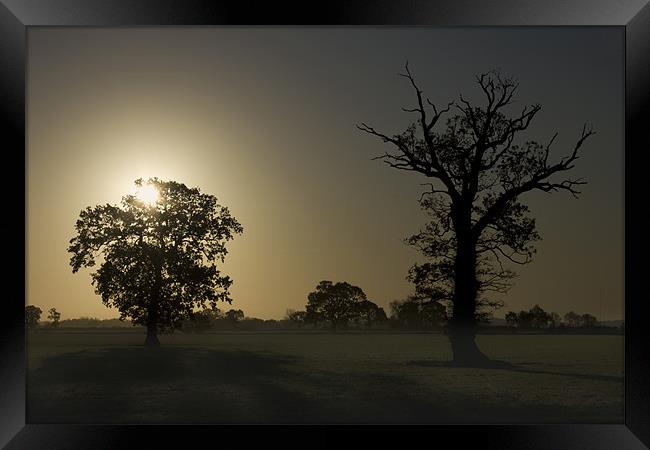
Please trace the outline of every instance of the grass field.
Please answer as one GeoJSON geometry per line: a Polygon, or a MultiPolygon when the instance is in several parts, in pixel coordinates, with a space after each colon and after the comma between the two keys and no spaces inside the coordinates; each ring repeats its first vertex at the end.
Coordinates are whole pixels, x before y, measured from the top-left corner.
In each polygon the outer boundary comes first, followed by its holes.
{"type": "Polygon", "coordinates": [[[34,332],[28,336],[27,423],[486,423],[623,423],[623,336],[582,335],[479,335],[477,344],[492,358],[510,362],[515,367],[507,369],[478,369],[447,367],[451,355],[447,339],[440,334],[369,334],[243,333],[190,335],[178,334],[161,336],[161,349],[142,348],[143,334],[126,331],[34,332]]]}

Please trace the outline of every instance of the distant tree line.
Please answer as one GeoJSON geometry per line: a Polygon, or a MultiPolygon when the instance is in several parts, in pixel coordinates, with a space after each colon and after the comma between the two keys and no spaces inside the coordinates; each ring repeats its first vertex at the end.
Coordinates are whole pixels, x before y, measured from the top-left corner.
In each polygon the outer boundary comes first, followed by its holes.
{"type": "Polygon", "coordinates": [[[439,329],[447,319],[447,311],[444,305],[413,296],[402,300],[393,301],[390,305],[390,318],[384,309],[368,299],[364,291],[358,287],[346,282],[321,281],[313,292],[308,294],[305,310],[288,309],[282,320],[266,320],[246,316],[241,309],[232,309],[224,311],[217,308],[212,308],[195,311],[181,324],[180,331],[187,333],[198,333],[223,330],[259,331],[284,330],[323,330],[334,331],[355,329],[359,330],[380,329],[416,329],[420,330],[439,329]]]}
{"type": "Polygon", "coordinates": [[[55,308],[48,309],[47,321],[40,322],[41,317],[43,313],[42,309],[37,306],[31,305],[25,306],[25,323],[28,329],[43,328],[128,328],[132,326],[131,322],[118,319],[101,319],[89,317],[84,317],[61,320],[61,313],[55,308]]]}
{"type": "Polygon", "coordinates": [[[537,304],[527,311],[521,311],[517,313],[513,311],[508,312],[505,316],[506,323],[510,326],[525,329],[571,328],[592,328],[598,326],[598,320],[594,315],[587,313],[581,314],[571,311],[565,314],[562,321],[561,316],[554,312],[547,312],[537,304]]]}
{"type": "MultiPolygon", "coordinates": [[[[195,311],[179,326],[182,333],[196,333],[231,330],[250,331],[295,330],[305,329],[318,330],[367,330],[374,329],[415,330],[422,331],[443,329],[450,317],[448,305],[415,295],[409,296],[405,299],[392,301],[389,306],[389,315],[379,306],[368,299],[362,289],[345,282],[322,281],[309,296],[305,310],[288,309],[282,320],[249,317],[240,309],[223,310],[213,308],[195,311]]],[[[508,326],[523,329],[586,328],[598,327],[599,323],[595,316],[587,313],[581,314],[571,311],[561,317],[558,313],[545,311],[542,307],[536,305],[526,311],[509,312],[504,316],[508,326]]],[[[40,323],[42,311],[38,306],[29,305],[24,308],[27,328],[130,328],[135,325],[130,321],[119,319],[101,319],[88,317],[60,320],[60,313],[53,307],[48,312],[49,322],[40,323]]],[[[486,311],[481,320],[486,324],[490,322],[490,316],[486,311]]]]}
{"type": "MultiPolygon", "coordinates": [[[[288,311],[286,319],[296,325],[329,328],[333,330],[352,328],[374,328],[416,330],[441,330],[450,319],[452,305],[448,300],[422,293],[391,302],[388,316],[383,308],[368,300],[362,289],[345,282],[321,281],[314,291],[308,294],[305,311],[288,311]]],[[[503,305],[498,302],[480,301],[475,315],[480,323],[488,323],[494,310],[503,305]]]]}
{"type": "MultiPolygon", "coordinates": [[[[27,305],[25,308],[25,321],[27,328],[33,329],[39,326],[39,322],[43,311],[39,307],[32,305],[27,305]]],[[[49,321],[47,325],[53,328],[59,327],[60,323],[60,318],[61,314],[54,308],[51,308],[48,312],[48,317],[49,321]]]]}
{"type": "Polygon", "coordinates": [[[398,329],[423,330],[440,329],[448,319],[447,306],[440,302],[431,300],[418,296],[410,296],[402,300],[396,300],[390,303],[389,316],[384,309],[368,299],[363,290],[346,282],[321,281],[313,292],[309,293],[304,311],[288,310],[285,320],[297,327],[303,327],[330,329],[334,331],[342,329],[398,329]]]}
{"type": "Polygon", "coordinates": [[[215,307],[190,313],[189,318],[181,322],[180,331],[187,333],[196,333],[211,330],[246,329],[252,329],[249,325],[251,321],[256,322],[257,326],[261,322],[266,322],[260,319],[248,318],[241,309],[231,309],[225,312],[215,307]]]}
{"type": "Polygon", "coordinates": [[[79,317],[81,318],[68,319],[61,321],[58,328],[132,328],[133,324],[129,321],[121,320],[117,318],[109,319],[101,319],[89,317],[79,317]]]}

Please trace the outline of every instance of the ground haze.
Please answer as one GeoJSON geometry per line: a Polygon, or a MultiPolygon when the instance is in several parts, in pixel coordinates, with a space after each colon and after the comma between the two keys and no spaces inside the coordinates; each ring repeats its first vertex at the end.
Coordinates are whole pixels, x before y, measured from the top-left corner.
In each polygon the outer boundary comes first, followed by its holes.
{"type": "Polygon", "coordinates": [[[161,336],[161,349],[147,349],[142,346],[143,333],[133,330],[78,331],[59,330],[31,332],[28,337],[27,422],[36,423],[505,423],[623,423],[623,336],[606,335],[478,335],[478,345],[491,358],[511,362],[514,369],[471,369],[446,366],[452,355],[446,337],[439,334],[413,333],[215,333],[192,335],[179,333],[161,336]]]}

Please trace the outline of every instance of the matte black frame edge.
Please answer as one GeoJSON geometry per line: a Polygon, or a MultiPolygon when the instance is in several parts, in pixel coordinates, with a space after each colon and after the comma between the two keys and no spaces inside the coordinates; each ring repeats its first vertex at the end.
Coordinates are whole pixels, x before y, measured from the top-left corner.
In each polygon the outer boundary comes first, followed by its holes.
{"type": "Polygon", "coordinates": [[[305,442],[300,438],[319,433],[318,447],[338,445],[340,432],[359,432],[370,442],[400,443],[399,433],[407,433],[412,438],[428,435],[436,441],[498,449],[638,449],[650,445],[650,352],[648,348],[647,304],[642,301],[643,283],[641,244],[648,222],[639,206],[644,192],[643,155],[650,147],[647,129],[650,100],[650,5],[625,13],[625,5],[613,6],[618,2],[576,0],[540,2],[529,0],[502,0],[498,3],[466,0],[425,1],[358,0],[343,2],[325,2],[321,5],[306,4],[304,9],[292,9],[288,4],[263,2],[253,8],[249,2],[194,0],[0,0],[0,77],[0,125],[3,129],[5,159],[9,158],[10,175],[17,178],[15,183],[8,183],[8,211],[15,214],[0,224],[7,237],[25,233],[25,202],[20,210],[19,202],[25,200],[25,75],[27,26],[118,26],[271,24],[336,25],[525,26],[622,26],[626,35],[625,182],[625,343],[625,424],[563,425],[403,425],[391,427],[359,424],[353,426],[291,425],[38,425],[25,423],[25,343],[24,310],[25,287],[10,282],[25,276],[25,250],[20,239],[7,240],[11,258],[9,281],[11,295],[6,304],[4,326],[0,328],[2,366],[0,370],[0,444],[9,449],[132,448],[139,440],[163,449],[187,445],[187,438],[221,439],[232,433],[233,438],[255,432],[258,438],[278,440],[288,447],[287,433],[298,434],[292,441],[298,446],[305,442]],[[23,186],[22,196],[18,194],[16,186],[23,186]]]}
{"type": "Polygon", "coordinates": [[[25,257],[24,246],[26,233],[25,224],[25,88],[26,26],[0,2],[0,131],[2,138],[2,155],[6,169],[4,183],[6,187],[3,219],[0,223],[0,235],[5,237],[4,248],[6,273],[2,320],[0,330],[0,445],[4,444],[25,425],[25,340],[24,315],[25,283],[21,282],[25,275],[25,257]]]}

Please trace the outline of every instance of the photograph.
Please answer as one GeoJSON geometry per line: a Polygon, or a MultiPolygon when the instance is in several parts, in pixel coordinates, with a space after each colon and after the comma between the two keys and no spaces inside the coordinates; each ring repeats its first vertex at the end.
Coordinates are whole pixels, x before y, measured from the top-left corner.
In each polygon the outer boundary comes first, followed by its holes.
{"type": "Polygon", "coordinates": [[[35,424],[625,424],[624,161],[625,123],[625,31],[619,27],[293,27],[287,26],[107,27],[29,27],[26,69],[25,229],[26,423],[35,424]]]}

